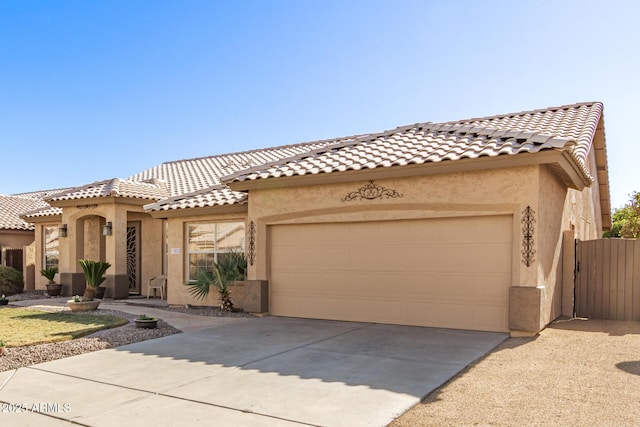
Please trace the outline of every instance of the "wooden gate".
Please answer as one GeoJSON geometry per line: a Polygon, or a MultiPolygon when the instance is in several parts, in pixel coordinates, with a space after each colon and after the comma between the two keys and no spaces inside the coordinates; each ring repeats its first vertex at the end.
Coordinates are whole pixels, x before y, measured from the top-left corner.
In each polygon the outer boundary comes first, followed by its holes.
{"type": "Polygon", "coordinates": [[[1,251],[4,253],[4,260],[3,264],[7,266],[12,267],[19,271],[23,274],[23,249],[13,248],[5,248],[1,251]]]}
{"type": "Polygon", "coordinates": [[[640,320],[640,240],[612,239],[599,239],[588,241],[576,241],[575,310],[576,316],[581,317],[618,320],[640,320]]]}

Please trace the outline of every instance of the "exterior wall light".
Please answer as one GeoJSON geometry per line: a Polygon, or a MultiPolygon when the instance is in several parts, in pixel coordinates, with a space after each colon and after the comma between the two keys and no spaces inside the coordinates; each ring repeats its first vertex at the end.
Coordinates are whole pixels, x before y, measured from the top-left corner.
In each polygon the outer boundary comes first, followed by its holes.
{"type": "Polygon", "coordinates": [[[112,223],[113,222],[109,221],[103,226],[103,235],[106,236],[112,235],[112,223]]]}
{"type": "Polygon", "coordinates": [[[62,224],[62,226],[58,228],[59,233],[59,237],[67,237],[67,230],[68,232],[67,224],[62,224]]]}

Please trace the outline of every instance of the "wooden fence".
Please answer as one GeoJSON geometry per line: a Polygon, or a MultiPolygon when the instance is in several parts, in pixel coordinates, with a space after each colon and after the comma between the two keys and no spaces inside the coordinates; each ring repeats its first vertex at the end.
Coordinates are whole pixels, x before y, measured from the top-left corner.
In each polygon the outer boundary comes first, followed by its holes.
{"type": "Polygon", "coordinates": [[[577,317],[619,320],[640,320],[640,239],[633,240],[619,239],[599,239],[588,241],[576,241],[575,311],[577,317]]]}

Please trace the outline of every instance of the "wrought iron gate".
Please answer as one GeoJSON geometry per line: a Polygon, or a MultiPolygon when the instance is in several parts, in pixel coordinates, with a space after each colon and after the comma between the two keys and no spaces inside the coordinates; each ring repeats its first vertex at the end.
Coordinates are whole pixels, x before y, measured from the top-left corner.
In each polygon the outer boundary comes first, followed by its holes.
{"type": "Polygon", "coordinates": [[[127,237],[126,241],[127,255],[127,273],[129,285],[129,294],[140,294],[141,290],[140,285],[140,222],[129,222],[127,225],[127,237]]]}

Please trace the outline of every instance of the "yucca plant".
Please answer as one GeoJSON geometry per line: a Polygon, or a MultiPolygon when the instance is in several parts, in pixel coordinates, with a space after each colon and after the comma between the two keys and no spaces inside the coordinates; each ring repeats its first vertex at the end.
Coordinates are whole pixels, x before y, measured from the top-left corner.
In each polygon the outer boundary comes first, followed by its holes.
{"type": "Polygon", "coordinates": [[[86,282],[86,286],[83,298],[84,301],[91,301],[94,299],[96,292],[96,288],[102,284],[106,278],[104,275],[111,264],[107,262],[90,260],[80,259],[79,262],[83,270],[86,282]]]}
{"type": "Polygon", "coordinates": [[[196,298],[200,300],[206,299],[209,293],[211,286],[215,286],[220,298],[220,310],[225,311],[234,311],[234,305],[230,298],[231,293],[229,287],[232,282],[244,279],[247,265],[246,256],[241,252],[230,252],[224,256],[220,262],[214,264],[212,271],[200,271],[198,278],[195,282],[188,282],[186,285],[190,287],[190,293],[196,298]]]}

